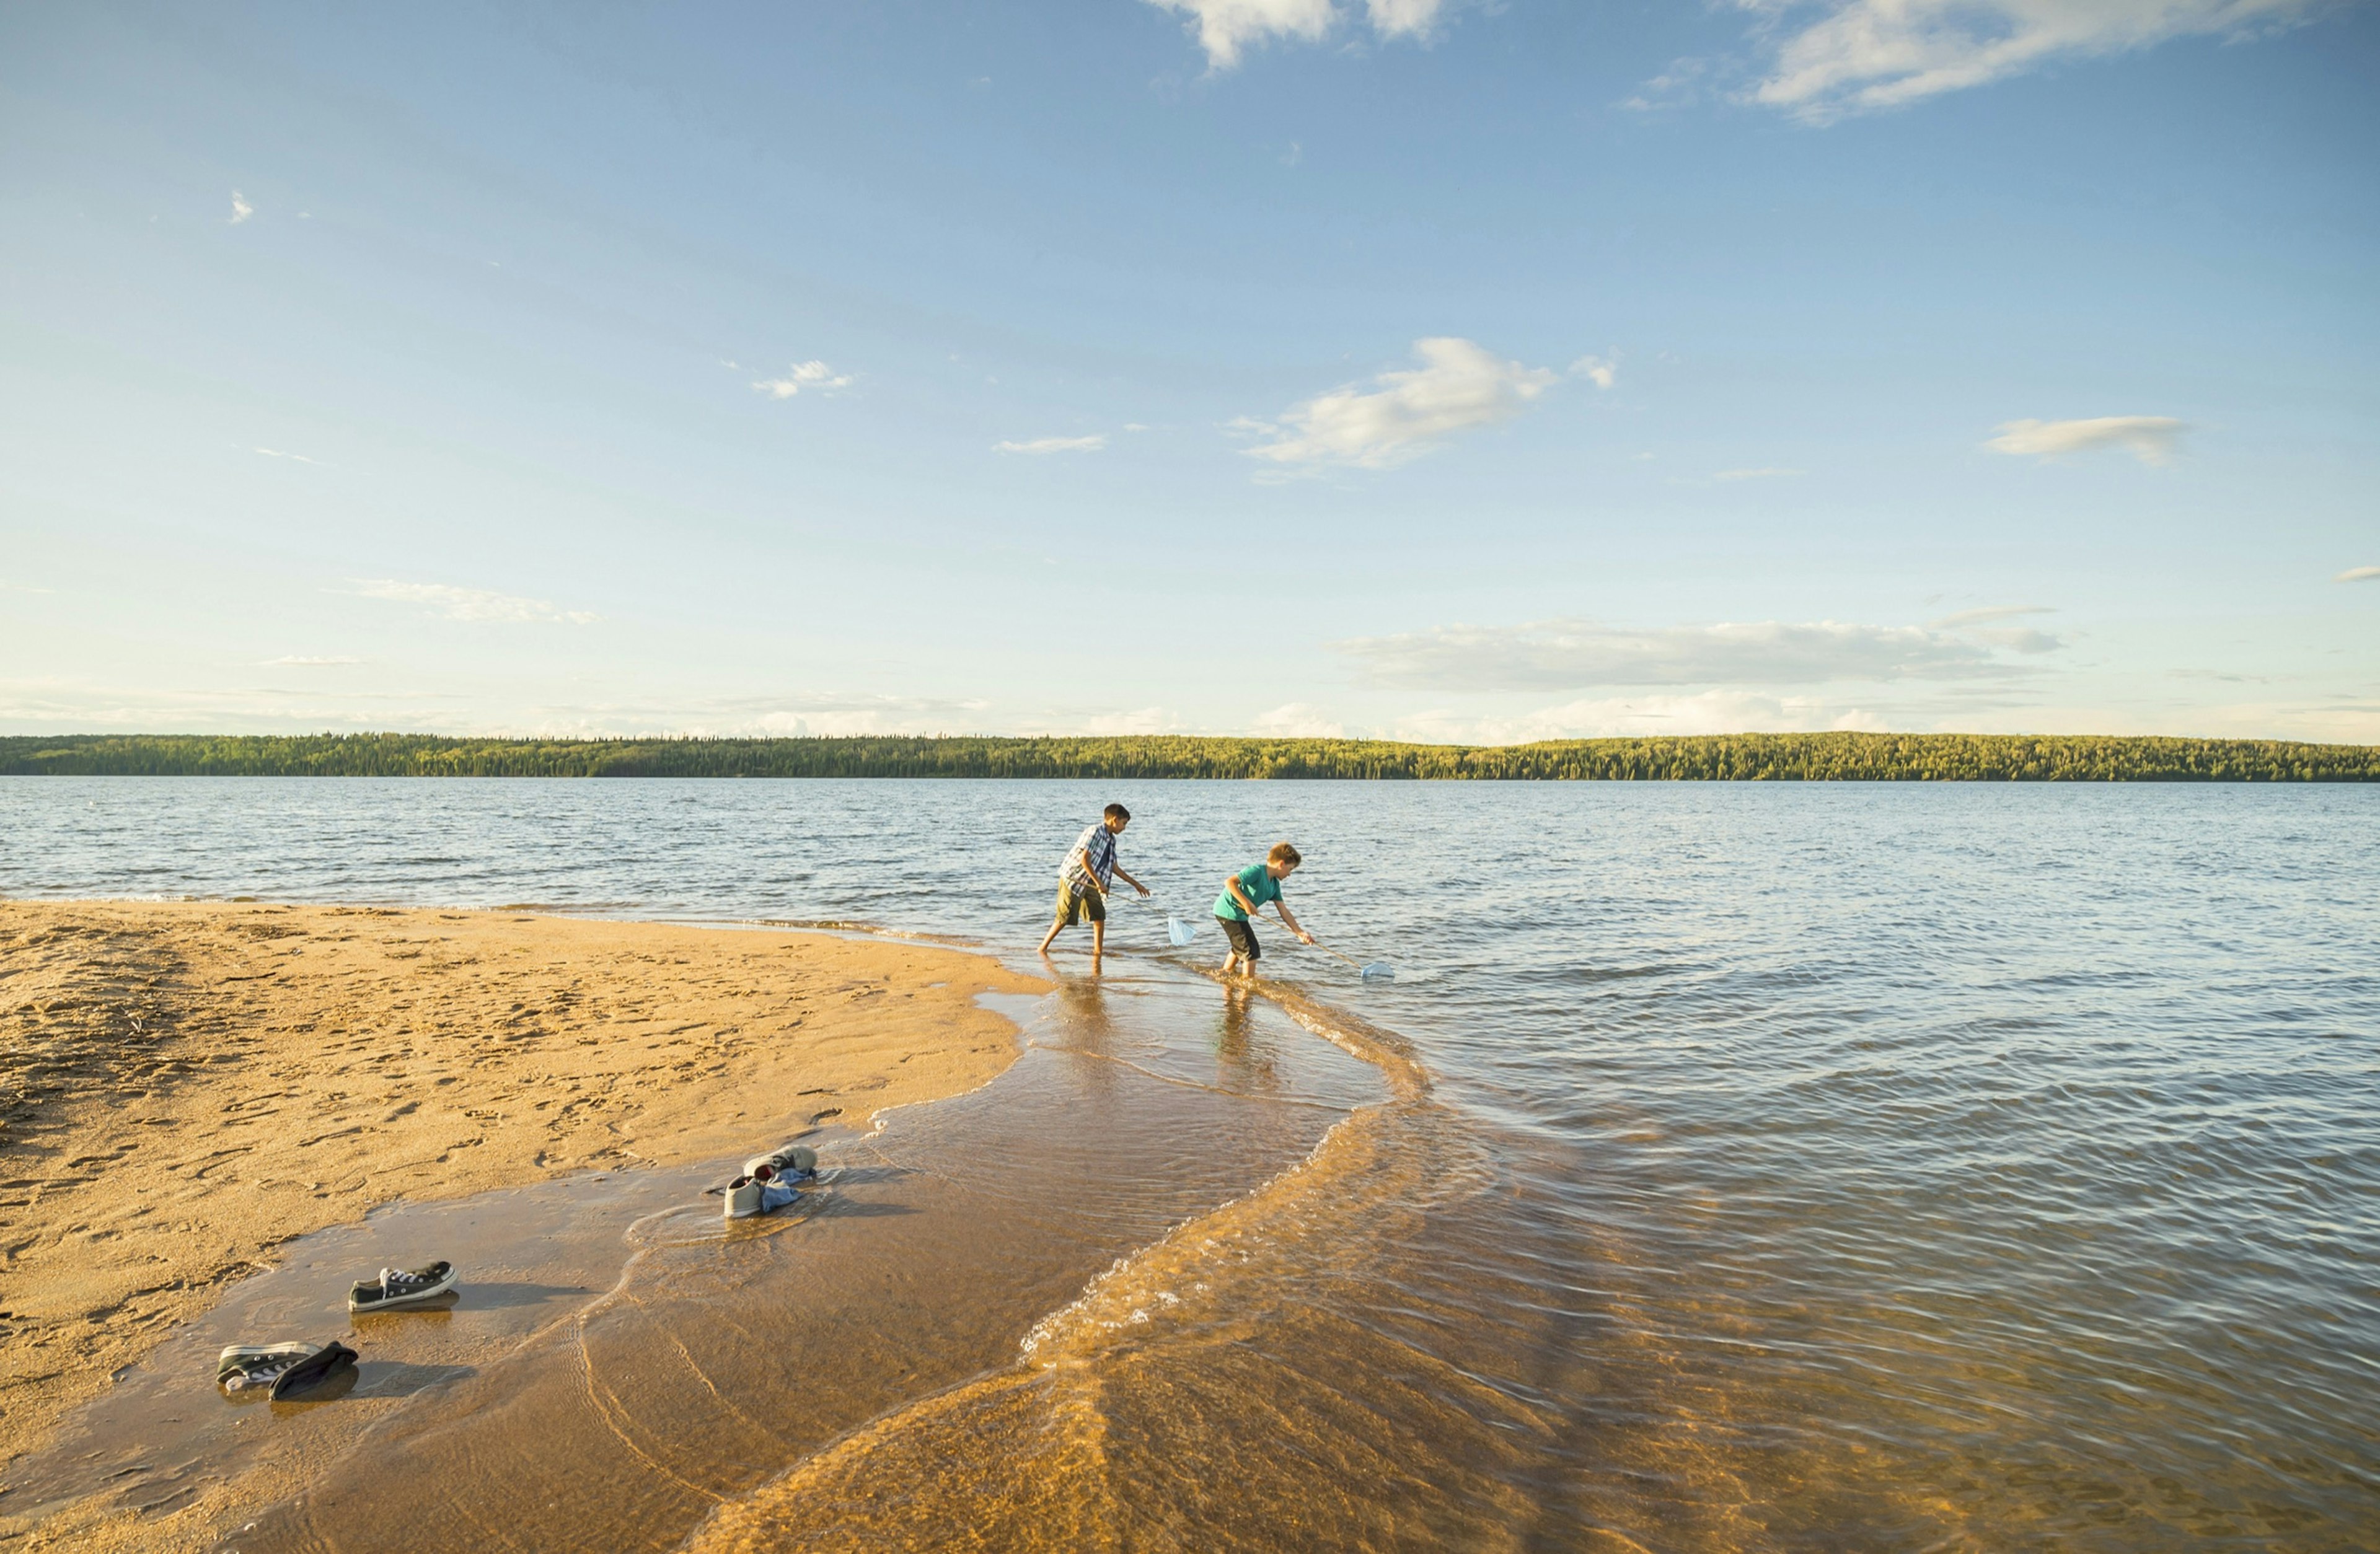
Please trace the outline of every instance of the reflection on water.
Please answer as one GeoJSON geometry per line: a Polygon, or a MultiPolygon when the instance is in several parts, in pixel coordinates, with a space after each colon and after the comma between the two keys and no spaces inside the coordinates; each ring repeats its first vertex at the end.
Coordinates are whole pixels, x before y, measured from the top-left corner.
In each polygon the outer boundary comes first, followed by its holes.
{"type": "Polygon", "coordinates": [[[631,914],[867,919],[1027,950],[1059,851],[1102,801],[1133,806],[1127,865],[1190,917],[1227,870],[1287,835],[1305,852],[1296,907],[1327,941],[1400,966],[1385,988],[1287,944],[1267,963],[1324,1001],[1279,1009],[1166,968],[1162,914],[1117,914],[1106,988],[1074,982],[1042,1014],[1043,1045],[986,1092],[897,1117],[832,1212],[748,1244],[694,1238],[649,1252],[623,1293],[569,1329],[406,1409],[270,1528],[280,1545],[358,1548],[425,1483],[441,1487],[424,1529],[463,1537],[506,1483],[550,1497],[551,1547],[838,1548],[2367,1548],[2380,1544],[2379,1366],[2380,795],[2365,789],[984,783],[149,783],[0,781],[0,890],[564,904],[631,914]]]}

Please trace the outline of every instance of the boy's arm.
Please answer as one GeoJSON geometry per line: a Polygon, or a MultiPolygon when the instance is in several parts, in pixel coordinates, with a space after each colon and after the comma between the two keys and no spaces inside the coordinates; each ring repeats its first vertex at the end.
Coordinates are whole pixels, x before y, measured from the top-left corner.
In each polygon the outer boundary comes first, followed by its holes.
{"type": "Polygon", "coordinates": [[[1111,865],[1111,871],[1115,876],[1133,887],[1143,896],[1147,896],[1150,893],[1148,888],[1126,871],[1119,865],[1111,865]]]}
{"type": "Polygon", "coordinates": [[[1070,879],[1073,872],[1078,870],[1082,878],[1087,880],[1092,888],[1103,895],[1108,893],[1106,887],[1100,883],[1095,871],[1090,868],[1086,848],[1078,846],[1068,855],[1067,865],[1070,879]]]}
{"type": "Polygon", "coordinates": [[[1249,897],[1235,873],[1226,877],[1226,892],[1241,908],[1243,912],[1253,917],[1259,906],[1249,897]]]}
{"type": "Polygon", "coordinates": [[[1274,904],[1277,911],[1284,923],[1301,941],[1309,944],[1314,942],[1313,937],[1297,923],[1285,900],[1277,898],[1274,904]]]}

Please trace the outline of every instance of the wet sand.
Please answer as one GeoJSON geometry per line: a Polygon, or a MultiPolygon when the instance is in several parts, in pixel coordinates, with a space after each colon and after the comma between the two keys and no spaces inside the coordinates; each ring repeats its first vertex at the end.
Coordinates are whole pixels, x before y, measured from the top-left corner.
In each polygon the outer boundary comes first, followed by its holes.
{"type": "MultiPolygon", "coordinates": [[[[449,1199],[571,1175],[684,1166],[755,1149],[815,1121],[861,1125],[878,1110],[975,1089],[1008,1067],[1018,1049],[1011,1022],[976,1004],[977,994],[1042,988],[983,958],[935,947],[793,933],[562,919],[525,915],[181,903],[0,904],[0,1143],[8,1163],[0,1210],[0,1458],[15,1471],[74,1408],[303,1235],[361,1220],[376,1206],[449,1199]]],[[[18,1511],[0,1499],[0,1533],[18,1511]]]]}

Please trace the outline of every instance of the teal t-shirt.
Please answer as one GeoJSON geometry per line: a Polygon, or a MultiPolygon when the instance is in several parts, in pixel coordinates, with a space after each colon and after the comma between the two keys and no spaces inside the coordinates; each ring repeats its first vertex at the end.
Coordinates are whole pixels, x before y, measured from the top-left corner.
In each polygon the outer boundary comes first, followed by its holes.
{"type": "MultiPolygon", "coordinates": [[[[1265,864],[1260,862],[1240,871],[1233,877],[1251,902],[1259,907],[1269,902],[1277,902],[1282,898],[1279,881],[1270,875],[1265,864]]],[[[1227,888],[1217,899],[1214,908],[1215,916],[1236,920],[1246,920],[1247,916],[1227,888]]]]}

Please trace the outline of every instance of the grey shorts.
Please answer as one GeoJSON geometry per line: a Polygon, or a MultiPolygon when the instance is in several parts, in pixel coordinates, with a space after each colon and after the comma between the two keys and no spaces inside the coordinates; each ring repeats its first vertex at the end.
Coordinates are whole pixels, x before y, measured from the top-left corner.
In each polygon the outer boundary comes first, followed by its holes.
{"type": "Polygon", "coordinates": [[[1217,920],[1234,954],[1252,962],[1261,957],[1261,948],[1251,923],[1245,920],[1222,917],[1219,915],[1217,920]]]}

